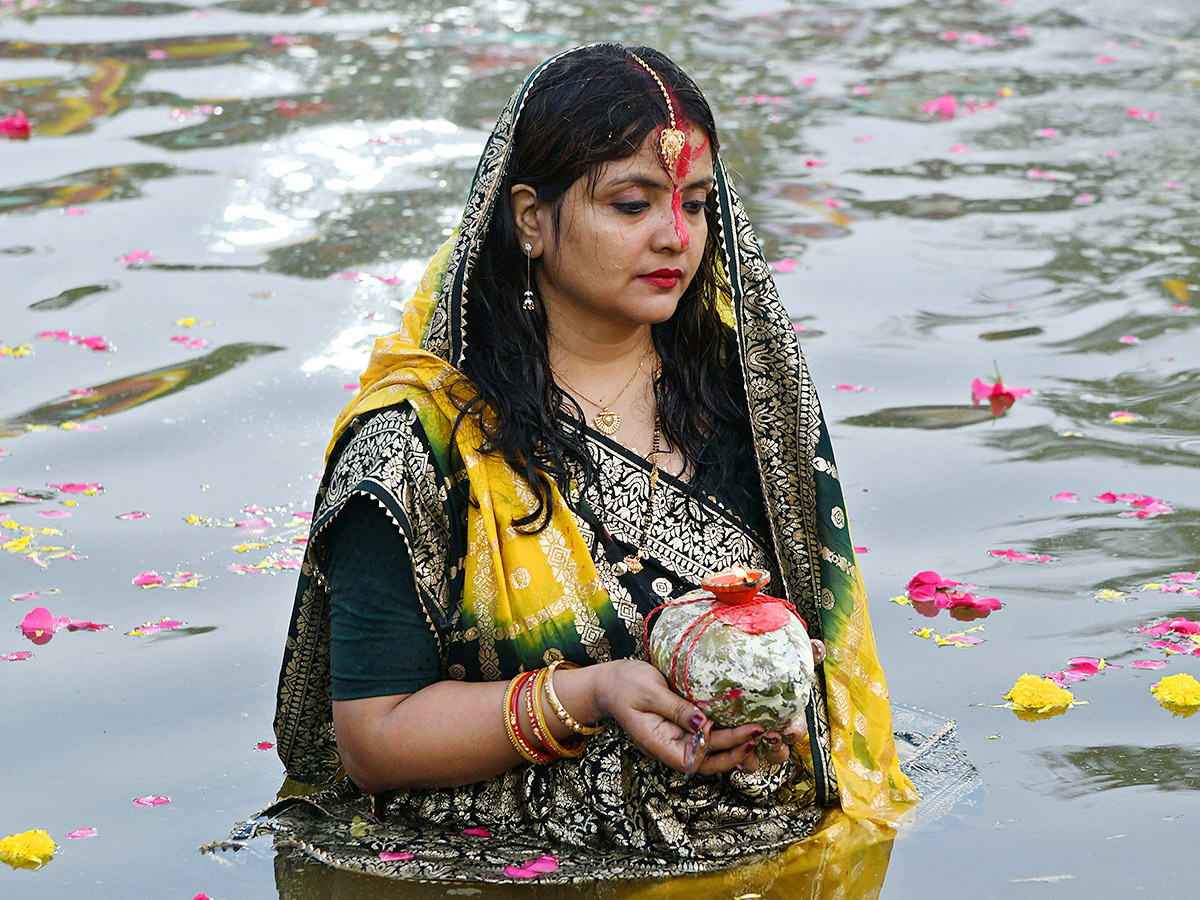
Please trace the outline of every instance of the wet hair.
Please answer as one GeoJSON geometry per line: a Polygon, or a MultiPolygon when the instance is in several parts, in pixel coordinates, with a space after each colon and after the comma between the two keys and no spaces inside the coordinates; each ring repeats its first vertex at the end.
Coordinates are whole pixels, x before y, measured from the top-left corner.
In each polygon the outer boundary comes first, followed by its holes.
{"type": "MultiPolygon", "coordinates": [[[[663,92],[650,73],[633,59],[634,53],[653,69],[670,95],[680,127],[695,126],[705,133],[715,159],[719,145],[712,111],[696,84],[673,62],[655,49],[610,43],[590,46],[567,54],[547,66],[530,89],[517,124],[508,172],[497,196],[489,229],[469,281],[465,306],[465,347],[462,368],[475,387],[456,399],[464,416],[488,407],[497,414],[483,422],[484,452],[498,454],[526,480],[536,496],[536,507],[515,525],[526,532],[544,529],[550,516],[551,482],[566,496],[571,479],[591,480],[592,463],[584,437],[584,416],[579,404],[554,381],[549,365],[546,312],[540,301],[532,312],[522,309],[527,263],[512,216],[511,188],[517,184],[531,185],[541,203],[551,205],[552,225],[557,232],[564,194],[580,179],[588,178],[592,188],[604,164],[633,156],[669,119],[663,92]]],[[[691,485],[724,483],[734,472],[724,428],[744,428],[747,417],[733,332],[723,324],[717,311],[718,225],[715,199],[711,193],[706,208],[708,237],[700,265],[670,320],[652,326],[653,341],[663,363],[655,387],[664,437],[683,454],[691,485]]]]}

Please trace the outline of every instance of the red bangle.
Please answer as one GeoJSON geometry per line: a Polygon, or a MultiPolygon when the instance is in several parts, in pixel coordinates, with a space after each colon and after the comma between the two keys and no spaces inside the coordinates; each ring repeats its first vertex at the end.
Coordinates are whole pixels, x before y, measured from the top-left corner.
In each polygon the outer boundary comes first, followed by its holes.
{"type": "Polygon", "coordinates": [[[555,757],[550,753],[539,751],[528,742],[523,733],[520,725],[519,702],[521,688],[536,675],[536,671],[522,673],[512,679],[506,692],[505,703],[505,721],[509,738],[517,752],[526,760],[533,763],[543,763],[552,761],[555,757]]]}

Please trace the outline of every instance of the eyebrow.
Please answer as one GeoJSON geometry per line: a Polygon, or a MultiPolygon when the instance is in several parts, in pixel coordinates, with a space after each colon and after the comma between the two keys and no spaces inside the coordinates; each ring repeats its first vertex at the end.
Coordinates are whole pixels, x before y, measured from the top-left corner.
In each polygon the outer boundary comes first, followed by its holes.
{"type": "MultiPolygon", "coordinates": [[[[624,178],[620,178],[606,183],[603,187],[611,189],[628,185],[639,186],[660,190],[671,190],[673,186],[669,186],[663,181],[644,176],[631,176],[624,178]]],[[[695,180],[684,185],[683,190],[690,190],[703,187],[709,189],[715,186],[715,177],[703,177],[695,180]]]]}

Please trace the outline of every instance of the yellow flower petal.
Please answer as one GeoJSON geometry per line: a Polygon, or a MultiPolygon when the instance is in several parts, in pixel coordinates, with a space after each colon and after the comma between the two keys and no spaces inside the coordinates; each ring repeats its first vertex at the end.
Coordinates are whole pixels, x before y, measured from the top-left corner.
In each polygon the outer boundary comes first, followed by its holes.
{"type": "Polygon", "coordinates": [[[1026,673],[1020,676],[1010,691],[1005,695],[1005,699],[1010,701],[1014,710],[1020,712],[1050,713],[1064,711],[1072,706],[1075,701],[1071,692],[1059,686],[1049,678],[1036,676],[1026,673]]]}
{"type": "Polygon", "coordinates": [[[1151,691],[1163,706],[1176,715],[1188,716],[1200,709],[1200,683],[1189,673],[1179,673],[1165,677],[1151,687],[1151,691]]]}
{"type": "Polygon", "coordinates": [[[0,860],[14,868],[38,869],[50,860],[57,847],[45,830],[30,830],[25,832],[11,835],[0,840],[0,860]]]}

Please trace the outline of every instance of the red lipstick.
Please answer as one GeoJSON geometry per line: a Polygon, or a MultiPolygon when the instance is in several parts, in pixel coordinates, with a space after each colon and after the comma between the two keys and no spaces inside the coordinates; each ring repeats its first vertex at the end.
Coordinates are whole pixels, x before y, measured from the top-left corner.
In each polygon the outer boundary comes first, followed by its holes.
{"type": "Polygon", "coordinates": [[[665,289],[671,289],[675,287],[683,274],[682,270],[664,268],[638,276],[640,280],[645,281],[657,287],[665,289]]]}

